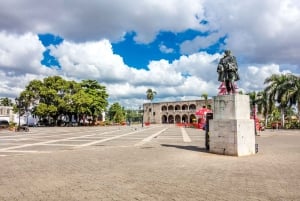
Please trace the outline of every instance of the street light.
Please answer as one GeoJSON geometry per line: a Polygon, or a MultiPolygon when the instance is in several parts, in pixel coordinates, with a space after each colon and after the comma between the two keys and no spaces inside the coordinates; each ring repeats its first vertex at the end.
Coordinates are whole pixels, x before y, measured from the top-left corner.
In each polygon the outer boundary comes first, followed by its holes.
{"type": "Polygon", "coordinates": [[[142,116],[141,115],[141,119],[142,127],[144,127],[143,118],[144,114],[144,110],[142,105],[140,108],[140,112],[142,116]]]}
{"type": "Polygon", "coordinates": [[[256,121],[256,103],[254,100],[252,105],[253,107],[252,111],[253,109],[253,115],[254,123],[254,127],[255,135],[257,135],[256,121]]]}
{"type": "Polygon", "coordinates": [[[20,100],[17,98],[15,98],[15,101],[18,108],[18,112],[19,118],[18,119],[19,123],[18,124],[17,131],[20,131],[20,100]]]}

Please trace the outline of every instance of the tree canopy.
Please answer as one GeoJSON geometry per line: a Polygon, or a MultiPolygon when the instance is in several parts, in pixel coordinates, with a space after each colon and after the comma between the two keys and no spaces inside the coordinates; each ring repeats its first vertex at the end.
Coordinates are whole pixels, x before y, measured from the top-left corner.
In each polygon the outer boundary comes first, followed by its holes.
{"type": "Polygon", "coordinates": [[[270,106],[273,106],[271,105],[277,103],[280,110],[281,116],[282,126],[284,126],[285,114],[288,108],[292,106],[298,106],[298,114],[299,116],[300,108],[300,77],[292,74],[274,74],[267,78],[266,79],[264,83],[267,85],[264,91],[266,93],[270,106]]]}
{"type": "Polygon", "coordinates": [[[121,123],[125,121],[125,111],[123,107],[118,103],[113,103],[110,107],[108,111],[108,116],[109,120],[114,122],[117,123],[121,123]]]}
{"type": "Polygon", "coordinates": [[[42,79],[44,80],[33,80],[26,86],[24,91],[22,91],[19,98],[18,97],[19,103],[23,110],[31,110],[31,113],[41,118],[46,118],[51,117],[56,122],[57,118],[62,115],[66,115],[70,117],[73,115],[76,116],[78,121],[86,116],[92,116],[93,120],[103,112],[109,104],[107,100],[108,96],[105,86],[100,85],[96,80],[83,80],[80,82],[70,81],[66,80],[59,76],[52,76],[42,79]]]}
{"type": "Polygon", "coordinates": [[[149,88],[146,92],[146,96],[147,100],[150,100],[152,102],[154,98],[157,93],[157,92],[149,88]]]}
{"type": "Polygon", "coordinates": [[[0,105],[5,106],[13,106],[12,100],[6,97],[4,98],[0,98],[0,105]]]}

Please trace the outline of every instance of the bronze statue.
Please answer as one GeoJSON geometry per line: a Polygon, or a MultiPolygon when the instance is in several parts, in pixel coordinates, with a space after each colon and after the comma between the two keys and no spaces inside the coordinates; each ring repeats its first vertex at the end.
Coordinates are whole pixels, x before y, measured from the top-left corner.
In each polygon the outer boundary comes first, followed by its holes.
{"type": "Polygon", "coordinates": [[[235,56],[232,55],[230,50],[225,50],[225,54],[220,60],[217,69],[218,75],[218,81],[223,82],[225,82],[227,94],[232,94],[236,93],[235,90],[235,81],[237,81],[241,78],[239,78],[237,61],[236,60],[235,56]]]}

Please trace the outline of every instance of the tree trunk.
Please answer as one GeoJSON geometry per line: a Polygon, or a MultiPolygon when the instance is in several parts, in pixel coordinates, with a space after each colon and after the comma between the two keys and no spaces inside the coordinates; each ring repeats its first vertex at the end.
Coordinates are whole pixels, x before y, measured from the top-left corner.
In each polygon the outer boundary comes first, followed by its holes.
{"type": "Polygon", "coordinates": [[[151,125],[153,122],[153,104],[151,100],[151,125]]]}
{"type": "Polygon", "coordinates": [[[281,124],[282,128],[284,128],[285,120],[284,108],[282,106],[281,109],[281,124]]]}

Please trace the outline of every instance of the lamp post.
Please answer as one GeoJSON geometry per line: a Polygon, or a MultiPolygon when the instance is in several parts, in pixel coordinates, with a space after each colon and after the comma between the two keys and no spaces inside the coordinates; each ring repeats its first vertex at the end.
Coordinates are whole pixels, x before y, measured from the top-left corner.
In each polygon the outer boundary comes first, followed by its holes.
{"type": "Polygon", "coordinates": [[[144,127],[143,119],[144,113],[143,106],[140,107],[141,119],[142,127],[144,127]]]}
{"type": "Polygon", "coordinates": [[[26,101],[25,107],[26,117],[26,126],[28,126],[28,122],[29,110],[29,105],[26,103],[30,102],[29,99],[29,95],[27,94],[25,95],[26,101]]]}
{"type": "Polygon", "coordinates": [[[257,135],[256,121],[256,104],[254,100],[253,105],[253,112],[254,126],[255,135],[257,135]]]}
{"type": "Polygon", "coordinates": [[[18,117],[19,115],[18,120],[18,124],[17,131],[21,130],[20,129],[20,100],[17,98],[15,98],[15,101],[18,108],[18,117]]]}

